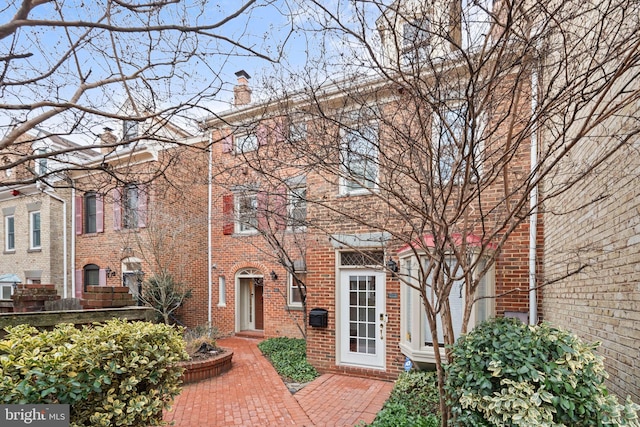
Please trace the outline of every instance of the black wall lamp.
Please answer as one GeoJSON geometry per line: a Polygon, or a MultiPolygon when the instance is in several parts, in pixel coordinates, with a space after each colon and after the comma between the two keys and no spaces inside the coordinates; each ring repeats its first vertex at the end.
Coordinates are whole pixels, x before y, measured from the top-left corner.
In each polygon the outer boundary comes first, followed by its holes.
{"type": "Polygon", "coordinates": [[[388,270],[389,270],[393,273],[397,273],[398,271],[398,264],[391,258],[388,259],[387,266],[388,270]]]}
{"type": "Polygon", "coordinates": [[[272,270],[270,274],[271,279],[275,281],[276,280],[278,279],[278,276],[275,271],[272,270]]]}

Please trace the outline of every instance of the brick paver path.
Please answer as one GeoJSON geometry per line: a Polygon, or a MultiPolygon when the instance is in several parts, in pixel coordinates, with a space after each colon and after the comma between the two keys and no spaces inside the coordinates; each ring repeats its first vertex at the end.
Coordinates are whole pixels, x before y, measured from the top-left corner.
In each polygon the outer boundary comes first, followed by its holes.
{"type": "Polygon", "coordinates": [[[176,427],[235,426],[352,426],[360,421],[370,423],[390,394],[393,384],[389,382],[327,374],[323,375],[292,396],[273,368],[257,347],[258,340],[235,337],[219,340],[219,345],[234,350],[232,370],[215,378],[184,386],[181,394],[176,398],[172,410],[165,414],[165,420],[174,422],[176,427]]]}

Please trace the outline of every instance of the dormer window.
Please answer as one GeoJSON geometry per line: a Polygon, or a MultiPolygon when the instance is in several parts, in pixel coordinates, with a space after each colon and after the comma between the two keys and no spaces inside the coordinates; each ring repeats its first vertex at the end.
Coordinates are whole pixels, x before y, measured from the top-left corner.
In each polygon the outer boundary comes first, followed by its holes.
{"type": "Polygon", "coordinates": [[[401,47],[401,57],[405,65],[415,64],[428,57],[430,50],[430,43],[431,39],[430,28],[430,20],[426,17],[416,18],[409,20],[403,24],[402,30],[401,47]]]}
{"type": "Polygon", "coordinates": [[[133,120],[124,120],[123,123],[123,140],[126,141],[132,140],[138,136],[138,122],[133,120]]]}

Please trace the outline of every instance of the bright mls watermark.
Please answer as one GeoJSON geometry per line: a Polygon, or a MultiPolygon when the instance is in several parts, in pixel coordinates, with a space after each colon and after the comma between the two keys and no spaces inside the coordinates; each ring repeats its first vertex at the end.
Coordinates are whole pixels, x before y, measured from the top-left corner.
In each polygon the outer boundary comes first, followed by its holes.
{"type": "Polygon", "coordinates": [[[5,427],[23,426],[62,427],[68,427],[70,424],[70,405],[66,404],[30,404],[16,405],[0,405],[0,426],[5,427]]]}

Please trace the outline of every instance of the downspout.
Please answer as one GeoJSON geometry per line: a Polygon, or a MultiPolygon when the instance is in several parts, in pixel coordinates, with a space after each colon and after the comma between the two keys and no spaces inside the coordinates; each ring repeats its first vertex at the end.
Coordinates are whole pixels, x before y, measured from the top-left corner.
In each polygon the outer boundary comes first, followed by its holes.
{"type": "MultiPolygon", "coordinates": [[[[538,321],[537,304],[537,285],[536,264],[537,242],[538,191],[537,182],[532,188],[529,195],[530,203],[530,215],[529,219],[530,223],[529,232],[529,325],[536,325],[538,321]]],[[[531,180],[535,183],[538,177],[537,171],[538,165],[538,142],[537,123],[534,116],[537,114],[538,100],[538,72],[533,69],[531,77],[531,104],[533,123],[531,134],[530,152],[531,160],[531,180]]]]}
{"type": "Polygon", "coordinates": [[[207,241],[208,247],[207,251],[208,255],[208,326],[211,327],[212,323],[212,280],[213,282],[212,273],[213,268],[212,259],[212,209],[212,163],[213,159],[212,150],[212,132],[210,129],[209,134],[209,145],[208,149],[209,153],[208,164],[208,214],[207,218],[208,222],[207,233],[208,231],[207,241]]]}
{"type": "Polygon", "coordinates": [[[71,199],[72,207],[71,224],[72,224],[71,228],[73,237],[71,240],[71,264],[72,268],[71,281],[71,292],[72,298],[76,298],[76,273],[75,263],[76,241],[76,233],[75,235],[76,226],[75,222],[76,220],[75,216],[76,208],[75,204],[76,198],[76,191],[75,186],[72,190],[72,194],[71,199]]]}
{"type": "MultiPolygon", "coordinates": [[[[68,260],[67,256],[68,252],[67,245],[68,240],[67,227],[67,202],[63,199],[53,194],[46,190],[43,190],[43,192],[53,199],[54,199],[62,203],[63,215],[63,225],[64,223],[63,232],[63,289],[63,298],[68,298],[68,260]]],[[[72,222],[74,217],[72,214],[72,222]]],[[[72,225],[73,228],[73,222],[72,225]]]]}

